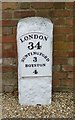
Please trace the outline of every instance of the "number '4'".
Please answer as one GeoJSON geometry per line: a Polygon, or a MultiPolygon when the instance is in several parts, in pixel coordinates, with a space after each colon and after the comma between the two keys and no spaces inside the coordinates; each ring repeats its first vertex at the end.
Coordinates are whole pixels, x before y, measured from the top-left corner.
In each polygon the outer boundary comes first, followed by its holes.
{"type": "Polygon", "coordinates": [[[38,49],[41,49],[42,45],[41,47],[40,42],[39,42],[34,46],[38,49]]]}

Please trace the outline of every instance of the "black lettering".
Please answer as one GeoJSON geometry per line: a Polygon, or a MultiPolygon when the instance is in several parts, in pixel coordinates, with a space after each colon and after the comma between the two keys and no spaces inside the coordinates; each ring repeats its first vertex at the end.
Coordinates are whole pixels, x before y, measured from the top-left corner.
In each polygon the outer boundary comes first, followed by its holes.
{"type": "Polygon", "coordinates": [[[28,36],[25,36],[24,39],[26,42],[28,40],[28,36]]]}
{"type": "Polygon", "coordinates": [[[48,37],[46,36],[44,36],[44,37],[47,42],[48,37]]]}
{"type": "Polygon", "coordinates": [[[40,49],[43,47],[40,45],[42,43],[38,42],[35,46],[35,48],[40,49]]]}
{"type": "Polygon", "coordinates": [[[42,67],[46,66],[46,64],[25,64],[25,67],[42,67]]]}
{"type": "Polygon", "coordinates": [[[38,54],[41,56],[42,54],[43,53],[38,54]]]}
{"type": "Polygon", "coordinates": [[[33,62],[37,62],[37,57],[34,57],[33,60],[33,62]]]}
{"type": "Polygon", "coordinates": [[[29,40],[32,39],[33,39],[33,34],[29,35],[29,40]]]}
{"type": "Polygon", "coordinates": [[[24,62],[24,58],[20,61],[23,62],[24,62]]]}
{"type": "Polygon", "coordinates": [[[27,54],[30,56],[30,53],[27,54]]]}
{"type": "Polygon", "coordinates": [[[35,34],[34,37],[34,39],[38,39],[38,35],[35,34]]]}
{"type": "Polygon", "coordinates": [[[48,40],[48,36],[45,36],[37,34],[30,34],[28,35],[27,35],[22,38],[20,38],[20,41],[23,43],[25,41],[33,39],[37,39],[40,38],[38,39],[43,40],[47,41],[48,40]]]}
{"type": "Polygon", "coordinates": [[[27,63],[26,65],[25,63],[25,67],[28,67],[27,63]]]}
{"type": "Polygon", "coordinates": [[[25,62],[24,61],[28,56],[29,55],[26,55],[22,58],[21,62],[25,62]]]}
{"type": "Polygon", "coordinates": [[[30,51],[30,55],[33,55],[32,51],[31,53],[30,51]]]}
{"type": "Polygon", "coordinates": [[[47,58],[46,61],[49,62],[49,58],[47,58]]]}
{"type": "Polygon", "coordinates": [[[33,43],[34,42],[29,42],[29,44],[28,49],[31,50],[34,48],[33,43]]]}
{"type": "Polygon", "coordinates": [[[33,51],[33,55],[36,55],[38,53],[34,52],[33,51]]]}
{"type": "Polygon", "coordinates": [[[46,59],[47,57],[48,56],[43,57],[46,59]]]}
{"type": "Polygon", "coordinates": [[[20,37],[21,42],[23,42],[23,41],[20,37]]]}
{"type": "Polygon", "coordinates": [[[43,38],[42,34],[41,36],[40,34],[39,39],[42,40],[43,38]]]}
{"type": "Polygon", "coordinates": [[[31,64],[29,64],[29,67],[31,67],[31,64]]]}
{"type": "Polygon", "coordinates": [[[42,54],[43,57],[46,57],[44,56],[46,55],[42,54]]]}
{"type": "Polygon", "coordinates": [[[38,71],[36,70],[33,71],[34,74],[38,74],[38,71]]]}
{"type": "Polygon", "coordinates": [[[36,67],[36,64],[33,64],[33,67],[36,67]]]}
{"type": "Polygon", "coordinates": [[[39,67],[39,64],[37,64],[37,67],[39,67]]]}
{"type": "Polygon", "coordinates": [[[36,52],[36,55],[39,55],[39,52],[36,52]]]}
{"type": "Polygon", "coordinates": [[[31,64],[31,67],[34,67],[34,64],[31,64]]]}
{"type": "Polygon", "coordinates": [[[39,64],[40,67],[42,67],[42,64],[39,64]]]}
{"type": "Polygon", "coordinates": [[[45,64],[42,65],[45,66],[45,64]]]}
{"type": "Polygon", "coordinates": [[[27,55],[23,56],[25,57],[25,59],[29,56],[27,55]]]}

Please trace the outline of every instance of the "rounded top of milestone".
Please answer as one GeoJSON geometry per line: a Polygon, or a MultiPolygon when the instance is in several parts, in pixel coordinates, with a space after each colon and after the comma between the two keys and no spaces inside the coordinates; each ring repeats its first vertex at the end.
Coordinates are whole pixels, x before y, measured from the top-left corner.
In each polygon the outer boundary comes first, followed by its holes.
{"type": "Polygon", "coordinates": [[[26,22],[27,23],[31,21],[34,22],[35,19],[35,22],[40,22],[38,21],[43,22],[41,23],[48,21],[46,22],[52,23],[50,19],[43,17],[25,17],[27,18],[20,19],[19,22],[26,22]]]}

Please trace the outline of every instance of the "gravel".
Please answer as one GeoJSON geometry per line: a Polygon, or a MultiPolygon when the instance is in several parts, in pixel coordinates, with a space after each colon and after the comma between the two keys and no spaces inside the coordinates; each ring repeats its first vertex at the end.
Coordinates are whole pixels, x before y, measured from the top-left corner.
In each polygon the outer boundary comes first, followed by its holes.
{"type": "Polygon", "coordinates": [[[14,118],[12,117],[21,118],[73,118],[74,114],[74,106],[73,97],[73,93],[60,93],[62,92],[53,93],[53,97],[51,105],[47,105],[41,106],[42,105],[28,106],[23,106],[18,103],[18,96],[17,92],[13,93],[3,93],[2,98],[2,118],[14,118]]]}

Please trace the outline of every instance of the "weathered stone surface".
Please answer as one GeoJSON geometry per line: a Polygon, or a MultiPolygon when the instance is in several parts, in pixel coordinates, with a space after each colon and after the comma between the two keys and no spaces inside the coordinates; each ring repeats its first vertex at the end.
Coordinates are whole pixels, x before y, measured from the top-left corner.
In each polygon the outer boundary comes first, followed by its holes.
{"type": "Polygon", "coordinates": [[[53,25],[51,21],[49,19],[40,17],[28,17],[30,18],[25,18],[19,21],[17,29],[17,38],[18,56],[18,78],[19,96],[19,103],[22,105],[31,105],[42,104],[42,105],[46,104],[50,104],[51,103],[51,99],[52,93],[51,95],[52,87],[52,47],[53,29],[53,25]]]}
{"type": "Polygon", "coordinates": [[[27,78],[19,80],[19,103],[23,105],[29,105],[44,104],[42,105],[46,104],[50,104],[51,102],[51,94],[52,90],[50,89],[52,89],[51,82],[51,78],[49,77],[41,77],[37,78],[27,78]]]}
{"type": "Polygon", "coordinates": [[[52,43],[53,33],[52,35],[53,31],[53,25],[49,19],[40,17],[30,17],[32,18],[28,17],[30,18],[26,18],[19,21],[17,29],[17,39],[18,51],[19,57],[18,55],[19,65],[19,75],[20,79],[21,77],[36,76],[52,76],[52,43]],[[37,73],[33,73],[35,72],[35,69],[37,73]]]}

